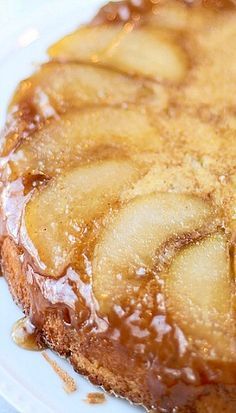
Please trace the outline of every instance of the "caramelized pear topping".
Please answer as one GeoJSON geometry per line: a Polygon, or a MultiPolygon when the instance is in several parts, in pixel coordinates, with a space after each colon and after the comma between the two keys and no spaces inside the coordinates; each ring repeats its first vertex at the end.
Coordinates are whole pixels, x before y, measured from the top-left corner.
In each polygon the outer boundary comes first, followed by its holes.
{"type": "Polygon", "coordinates": [[[58,62],[50,62],[41,66],[39,70],[29,78],[21,82],[11,102],[10,109],[28,102],[27,100],[32,102],[40,114],[49,117],[54,109],[58,114],[70,108],[79,108],[93,104],[106,104],[135,103],[140,100],[154,97],[154,92],[162,89],[156,89],[156,85],[141,79],[137,80],[115,71],[110,70],[106,68],[95,66],[88,63],[76,63],[70,62],[62,64],[58,62]],[[51,111],[47,110],[47,105],[51,106],[51,111]]]}
{"type": "Polygon", "coordinates": [[[86,110],[74,111],[69,112],[55,120],[33,135],[32,139],[25,141],[11,157],[9,164],[11,169],[11,179],[15,179],[20,176],[31,171],[47,173],[45,174],[52,176],[61,172],[62,168],[74,165],[85,158],[86,162],[89,158],[100,158],[107,154],[116,156],[123,152],[128,155],[132,153],[157,149],[161,146],[158,128],[152,124],[151,119],[146,112],[138,108],[121,108],[105,107],[103,108],[91,108],[86,110]]]}
{"type": "MultiPolygon", "coordinates": [[[[3,237],[2,259],[11,288],[45,339],[61,353],[68,354],[77,369],[95,374],[99,382],[136,402],[144,402],[146,408],[156,408],[161,411],[235,412],[235,368],[236,364],[235,281],[236,176],[235,172],[236,86],[236,9],[229,6],[230,0],[209,3],[147,0],[129,0],[108,4],[89,26],[85,26],[53,45],[49,50],[50,62],[41,66],[37,72],[20,84],[9,107],[8,119],[1,146],[2,212],[1,229],[3,237]],[[121,389],[120,383],[125,383],[126,390],[121,389]]],[[[37,330],[28,330],[29,325],[22,321],[16,325],[14,339],[21,345],[28,346],[28,332],[31,346],[37,330]]]]}
{"type": "Polygon", "coordinates": [[[181,328],[193,341],[203,357],[210,359],[217,359],[235,361],[236,356],[235,325],[235,321],[233,317],[233,297],[234,289],[233,280],[230,274],[230,266],[227,237],[220,233],[208,237],[198,242],[183,249],[177,254],[164,278],[167,303],[167,308],[171,313],[174,320],[181,328]]]}
{"type": "Polygon", "coordinates": [[[178,82],[183,79],[186,73],[188,65],[187,57],[178,40],[173,33],[151,28],[144,27],[136,29],[130,22],[122,26],[108,26],[104,25],[92,27],[83,27],[70,35],[65,37],[49,49],[49,53],[50,57],[63,60],[69,60],[71,59],[81,61],[87,60],[92,62],[105,64],[110,67],[119,69],[129,74],[142,75],[159,80],[166,80],[174,82],[178,82]]]}
{"type": "Polygon", "coordinates": [[[66,267],[71,261],[73,253],[87,231],[87,225],[97,217],[108,211],[112,204],[119,199],[120,192],[138,178],[139,174],[134,164],[128,161],[113,161],[111,160],[75,168],[63,173],[57,178],[50,181],[46,187],[36,192],[26,206],[25,217],[26,234],[22,234],[25,238],[26,246],[35,252],[35,258],[43,271],[48,275],[55,277],[62,274],[66,267]]]}
{"type": "Polygon", "coordinates": [[[100,67],[96,67],[88,63],[69,63],[61,64],[57,62],[51,62],[42,65],[38,72],[22,82],[15,93],[9,108],[8,121],[4,132],[1,150],[1,155],[5,156],[26,137],[33,134],[34,131],[41,128],[45,121],[52,118],[58,119],[58,115],[70,109],[79,109],[85,106],[98,105],[111,105],[135,103],[155,103],[155,107],[161,109],[166,106],[166,94],[162,87],[149,81],[142,79],[138,80],[112,70],[100,67]]]}
{"type": "Polygon", "coordinates": [[[44,347],[43,343],[39,340],[40,335],[36,327],[33,325],[28,317],[23,317],[14,324],[12,330],[12,339],[15,343],[17,345],[22,348],[26,350],[35,351],[39,351],[43,349],[44,347]]]}
{"type": "Polygon", "coordinates": [[[93,264],[93,286],[95,294],[100,306],[101,311],[107,313],[112,306],[122,301],[122,297],[133,294],[153,269],[158,255],[158,249],[171,238],[177,239],[183,235],[199,230],[205,222],[210,221],[213,211],[210,205],[205,201],[195,196],[170,193],[155,193],[136,198],[120,210],[108,224],[101,239],[96,248],[93,264]]]}

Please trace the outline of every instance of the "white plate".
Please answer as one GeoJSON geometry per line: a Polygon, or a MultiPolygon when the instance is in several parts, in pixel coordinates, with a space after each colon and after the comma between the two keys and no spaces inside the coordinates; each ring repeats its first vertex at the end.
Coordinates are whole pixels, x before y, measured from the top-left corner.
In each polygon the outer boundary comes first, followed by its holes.
{"type": "MultiPolygon", "coordinates": [[[[99,390],[88,383],[86,379],[76,374],[67,362],[51,353],[51,357],[75,379],[78,385],[78,391],[69,395],[64,392],[61,381],[40,353],[24,351],[16,346],[9,337],[13,323],[23,315],[13,302],[7,288],[5,281],[0,279],[0,329],[1,333],[0,356],[0,394],[5,398],[22,413],[72,413],[76,412],[91,413],[111,412],[118,413],[141,413],[143,409],[131,406],[128,402],[108,396],[106,403],[99,405],[89,405],[84,402],[87,393],[99,390]]],[[[80,24],[90,19],[104,2],[100,0],[42,0],[36,2],[29,0],[0,0],[0,127],[4,123],[7,104],[14,89],[19,81],[35,70],[35,65],[46,60],[46,48],[54,41],[80,24]]]]}

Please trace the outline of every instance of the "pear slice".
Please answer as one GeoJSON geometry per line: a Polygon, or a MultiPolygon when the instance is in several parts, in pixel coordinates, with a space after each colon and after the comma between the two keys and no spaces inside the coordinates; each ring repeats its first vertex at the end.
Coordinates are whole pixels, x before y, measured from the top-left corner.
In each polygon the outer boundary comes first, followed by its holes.
{"type": "Polygon", "coordinates": [[[104,25],[98,26],[86,26],[67,36],[52,46],[49,50],[50,57],[60,59],[63,61],[69,60],[88,61],[105,64],[110,67],[119,69],[130,74],[142,75],[159,80],[166,80],[174,82],[178,82],[184,78],[188,64],[186,55],[173,32],[144,27],[135,29],[129,23],[123,26],[108,26],[104,25]]]}
{"type": "Polygon", "coordinates": [[[61,274],[65,268],[70,262],[74,251],[80,242],[87,230],[87,226],[94,218],[99,216],[105,212],[113,202],[117,201],[121,190],[139,177],[139,173],[133,163],[120,160],[118,161],[106,161],[99,163],[94,163],[88,166],[80,167],[65,172],[57,178],[50,181],[46,187],[35,193],[26,206],[25,214],[24,218],[25,222],[25,230],[22,230],[22,241],[26,246],[30,248],[30,253],[34,253],[36,260],[44,273],[53,276],[57,276],[61,274]]]}
{"type": "Polygon", "coordinates": [[[18,143],[20,139],[32,134],[47,119],[54,117],[72,108],[77,109],[85,106],[103,104],[112,105],[143,102],[147,103],[150,101],[155,104],[155,108],[161,108],[166,105],[166,93],[161,86],[149,81],[134,79],[128,76],[107,69],[86,64],[72,63],[66,64],[62,64],[55,62],[51,62],[42,65],[38,72],[22,82],[18,88],[13,98],[9,108],[8,123],[4,134],[3,145],[1,149],[2,156],[8,154],[13,147],[18,143]]]}
{"type": "Polygon", "coordinates": [[[16,152],[11,156],[9,164],[12,172],[11,179],[15,179],[20,176],[28,172],[42,172],[50,176],[60,172],[60,168],[76,164],[85,156],[85,159],[100,157],[107,155],[111,156],[113,152],[117,155],[117,151],[132,154],[136,151],[147,151],[160,149],[160,144],[159,131],[152,125],[151,120],[147,113],[137,109],[128,109],[109,107],[102,108],[91,108],[79,111],[74,111],[64,114],[60,119],[53,121],[42,129],[34,134],[31,139],[25,140],[16,152]]]}
{"type": "Polygon", "coordinates": [[[195,196],[182,194],[168,193],[155,193],[144,196],[137,197],[125,206],[108,226],[103,235],[95,250],[93,264],[93,288],[102,312],[107,313],[113,305],[122,302],[122,298],[127,298],[127,294],[132,294],[141,284],[147,275],[153,269],[155,264],[157,251],[168,239],[192,232],[200,228],[205,222],[209,221],[212,214],[212,207],[204,200],[195,196]]]}
{"type": "Polygon", "coordinates": [[[213,359],[218,357],[223,360],[226,359],[236,359],[236,332],[232,312],[233,290],[233,283],[230,274],[229,252],[226,237],[220,233],[208,237],[197,243],[182,249],[174,259],[165,277],[165,287],[167,303],[167,309],[171,314],[173,319],[182,330],[191,338],[198,348],[204,358],[213,359]]]}
{"type": "Polygon", "coordinates": [[[47,112],[51,115],[50,110],[47,106],[52,106],[54,110],[60,113],[69,108],[79,108],[85,105],[92,104],[105,104],[136,103],[143,98],[152,98],[156,88],[154,84],[140,80],[135,80],[130,77],[114,71],[84,63],[85,64],[72,62],[62,64],[58,62],[50,62],[41,66],[40,70],[21,83],[13,98],[10,107],[11,108],[22,103],[22,105],[29,100],[38,107],[38,111],[47,117],[47,112]]]}

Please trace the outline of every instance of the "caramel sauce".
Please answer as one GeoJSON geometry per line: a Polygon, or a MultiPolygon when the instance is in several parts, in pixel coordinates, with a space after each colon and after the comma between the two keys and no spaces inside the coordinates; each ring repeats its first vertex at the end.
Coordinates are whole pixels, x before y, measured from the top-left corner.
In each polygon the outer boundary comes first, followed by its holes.
{"type": "MultiPolygon", "coordinates": [[[[129,369],[147,372],[140,379],[144,387],[151,395],[153,406],[158,403],[162,412],[169,412],[176,408],[192,407],[195,401],[206,395],[215,387],[223,391],[233,386],[232,395],[235,391],[236,375],[236,364],[222,361],[216,362],[202,358],[180,328],[173,320],[166,308],[163,283],[158,277],[158,272],[155,273],[152,281],[142,285],[135,295],[126,299],[122,304],[114,306],[109,315],[100,314],[99,305],[93,293],[91,280],[92,274],[92,257],[96,240],[96,222],[91,223],[93,238],[81,247],[78,262],[73,262],[56,278],[50,277],[42,273],[26,234],[22,233],[21,229],[24,224],[23,211],[34,190],[47,183],[50,178],[40,173],[20,178],[12,183],[3,191],[1,213],[4,228],[2,232],[3,238],[8,235],[22,249],[21,260],[23,273],[27,279],[31,297],[30,320],[24,317],[14,325],[12,335],[14,342],[21,347],[30,350],[40,350],[37,331],[30,322],[40,328],[49,314],[60,314],[66,329],[74,329],[81,339],[88,337],[89,342],[97,339],[104,344],[108,342],[108,350],[115,348],[115,352],[121,354],[121,362],[117,369],[117,374],[129,373],[129,369]]],[[[136,0],[126,2],[110,3],[102,9],[92,23],[99,24],[105,21],[110,23],[131,21],[136,24],[156,7],[156,1],[136,0]]],[[[71,392],[76,390],[76,383],[44,352],[42,354],[63,381],[65,390],[71,392]]],[[[89,403],[104,403],[103,393],[89,393],[87,399],[89,403]]],[[[100,354],[101,360],[106,360],[104,355],[100,354]]]]}
{"type": "Polygon", "coordinates": [[[46,184],[50,179],[50,177],[45,175],[46,174],[39,172],[41,173],[36,173],[32,174],[30,173],[22,177],[22,180],[24,188],[24,194],[25,196],[34,189],[46,184]]]}
{"type": "Polygon", "coordinates": [[[12,330],[11,336],[15,344],[24,349],[32,351],[39,351],[43,349],[43,346],[39,339],[39,334],[37,328],[33,325],[28,317],[23,317],[14,324],[12,330]]]}
{"type": "Polygon", "coordinates": [[[16,148],[27,136],[35,131],[39,128],[42,117],[37,114],[35,105],[28,99],[24,100],[26,101],[21,102],[19,106],[13,107],[8,115],[7,121],[4,132],[0,136],[2,140],[0,153],[1,157],[7,156],[10,152],[16,148]]]}

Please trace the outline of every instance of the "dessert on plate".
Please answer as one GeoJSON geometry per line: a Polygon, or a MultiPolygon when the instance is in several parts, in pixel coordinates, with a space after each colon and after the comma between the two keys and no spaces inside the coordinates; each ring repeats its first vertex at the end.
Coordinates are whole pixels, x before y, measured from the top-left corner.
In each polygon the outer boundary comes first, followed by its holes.
{"type": "Polygon", "coordinates": [[[108,391],[157,412],[232,413],[236,411],[236,337],[235,294],[236,186],[236,8],[231,1],[205,2],[131,0],[106,4],[90,24],[81,27],[49,48],[49,61],[43,65],[29,78],[20,83],[9,105],[7,121],[1,139],[1,228],[3,272],[13,297],[37,329],[40,341],[68,359],[75,369],[108,391]]]}

